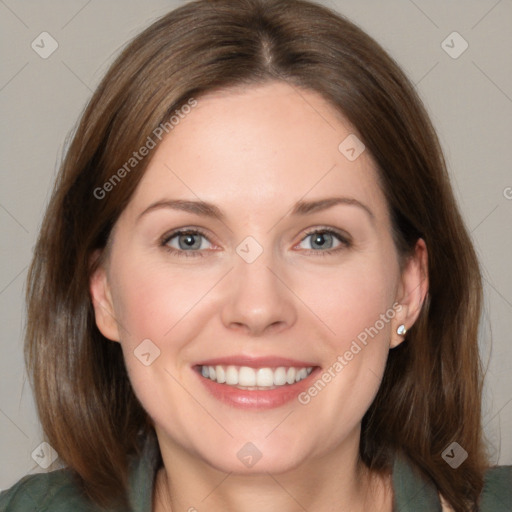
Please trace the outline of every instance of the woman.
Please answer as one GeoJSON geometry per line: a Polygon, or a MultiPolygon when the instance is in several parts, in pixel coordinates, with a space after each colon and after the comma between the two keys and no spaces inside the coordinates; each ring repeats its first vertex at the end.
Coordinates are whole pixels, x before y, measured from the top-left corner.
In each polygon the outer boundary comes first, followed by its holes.
{"type": "Polygon", "coordinates": [[[477,259],[455,203],[436,135],[412,86],[389,56],[361,30],[324,7],[299,0],[198,1],[171,12],[139,35],[113,64],[85,111],[64,162],[41,231],[29,276],[26,355],[44,432],[68,469],[24,479],[0,497],[5,510],[132,510],[136,511],[371,510],[508,510],[512,468],[489,468],[481,433],[481,377],[477,341],[482,288],[477,259]]]}

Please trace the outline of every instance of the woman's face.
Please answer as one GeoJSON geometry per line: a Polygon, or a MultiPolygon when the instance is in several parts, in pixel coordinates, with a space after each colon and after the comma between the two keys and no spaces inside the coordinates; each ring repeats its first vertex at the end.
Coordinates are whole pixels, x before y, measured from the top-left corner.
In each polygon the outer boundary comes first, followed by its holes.
{"type": "Polygon", "coordinates": [[[416,317],[424,288],[418,256],[409,260],[401,271],[391,232],[390,217],[372,159],[356,139],[351,128],[318,94],[271,82],[263,86],[203,96],[155,150],[137,190],[115,226],[107,266],[98,270],[91,281],[98,327],[110,339],[121,342],[127,368],[135,393],[153,420],[163,452],[191,457],[227,472],[281,471],[357,453],[360,423],[378,389],[390,347],[403,341],[395,330],[403,322],[408,328],[416,317]]]}

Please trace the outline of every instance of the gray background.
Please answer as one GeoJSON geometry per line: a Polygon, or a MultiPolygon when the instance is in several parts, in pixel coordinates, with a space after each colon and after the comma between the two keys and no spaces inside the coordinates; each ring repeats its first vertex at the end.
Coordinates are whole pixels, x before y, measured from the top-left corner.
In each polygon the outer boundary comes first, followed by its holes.
{"type": "MultiPolygon", "coordinates": [[[[502,464],[512,464],[512,342],[512,275],[510,268],[512,249],[512,173],[510,168],[512,139],[512,0],[449,1],[403,0],[382,1],[331,0],[322,2],[336,9],[358,24],[384,46],[410,76],[429,110],[445,151],[456,195],[480,257],[484,272],[486,301],[481,340],[482,355],[487,372],[484,407],[484,423],[493,461],[502,464]],[[463,49],[463,40],[447,36],[456,30],[470,46],[457,58],[452,58],[444,49],[454,54],[463,49]]],[[[25,474],[41,470],[35,455],[45,453],[41,460],[51,461],[49,451],[38,447],[43,440],[23,364],[22,343],[24,320],[23,292],[26,275],[38,229],[64,147],[64,141],[109,64],[125,43],[158,17],[183,2],[158,0],[140,1],[0,0],[0,30],[2,61],[0,83],[2,171],[0,197],[1,249],[0,287],[1,343],[0,372],[2,383],[0,394],[0,489],[5,489],[25,474]],[[58,49],[45,60],[30,47],[45,30],[58,42],[58,49]]],[[[59,467],[58,459],[49,469],[59,467]]]]}

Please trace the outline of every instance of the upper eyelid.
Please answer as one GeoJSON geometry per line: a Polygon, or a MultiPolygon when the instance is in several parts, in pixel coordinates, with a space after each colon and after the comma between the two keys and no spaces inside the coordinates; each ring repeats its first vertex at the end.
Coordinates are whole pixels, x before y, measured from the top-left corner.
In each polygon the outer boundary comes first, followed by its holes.
{"type": "Polygon", "coordinates": [[[313,235],[311,234],[320,233],[330,233],[338,236],[344,238],[351,238],[349,234],[344,232],[344,230],[328,227],[320,227],[316,228],[313,228],[305,230],[303,234],[303,237],[313,235]]]}
{"type": "MultiPolygon", "coordinates": [[[[316,229],[316,228],[311,231],[309,231],[293,246],[296,247],[304,241],[308,237],[318,233],[328,233],[333,235],[339,241],[341,245],[348,247],[352,245],[352,239],[349,235],[345,235],[331,228],[331,229],[326,228],[322,229],[316,229]]],[[[316,251],[312,249],[305,249],[305,251],[322,252],[326,253],[328,252],[337,250],[336,248],[332,248],[321,251],[316,251]]]]}
{"type": "Polygon", "coordinates": [[[198,234],[203,236],[212,243],[215,243],[211,239],[210,235],[206,232],[199,228],[195,228],[190,227],[190,228],[184,227],[186,228],[179,228],[168,232],[161,236],[160,239],[163,242],[167,242],[173,238],[180,235],[187,234],[198,234]]]}
{"type": "MultiPolygon", "coordinates": [[[[341,230],[336,229],[332,227],[322,226],[317,226],[319,227],[308,228],[303,231],[300,240],[292,246],[295,247],[304,241],[309,236],[311,236],[317,233],[329,233],[334,235],[342,243],[351,243],[352,239],[348,233],[344,234],[341,230]]],[[[160,239],[162,245],[166,245],[172,238],[185,234],[193,234],[200,235],[206,238],[211,244],[216,245],[216,244],[207,233],[200,228],[194,227],[179,228],[163,235],[160,239]]]]}

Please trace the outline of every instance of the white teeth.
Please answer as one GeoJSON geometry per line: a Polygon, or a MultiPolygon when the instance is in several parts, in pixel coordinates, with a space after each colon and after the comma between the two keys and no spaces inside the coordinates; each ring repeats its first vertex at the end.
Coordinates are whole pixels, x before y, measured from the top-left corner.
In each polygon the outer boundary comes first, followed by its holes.
{"type": "MultiPolygon", "coordinates": [[[[307,377],[308,376],[307,369],[305,368],[301,368],[297,373],[295,378],[296,382],[297,382],[307,377]]],[[[210,372],[210,377],[211,375],[211,370],[210,372]]],[[[213,378],[212,376],[211,378],[213,378]]]]}
{"type": "Polygon", "coordinates": [[[269,387],[274,385],[274,376],[272,370],[269,368],[259,368],[256,373],[256,385],[262,387],[269,387]]]}
{"type": "Polygon", "coordinates": [[[226,375],[225,371],[223,367],[219,365],[217,365],[216,368],[216,379],[218,383],[225,383],[226,381],[226,375]]]}
{"type": "Polygon", "coordinates": [[[238,370],[233,366],[228,366],[226,370],[226,384],[231,385],[238,385],[238,370]]]}
{"type": "Polygon", "coordinates": [[[256,373],[254,369],[250,367],[240,367],[238,374],[238,384],[241,386],[256,386],[256,373]]]}
{"type": "Polygon", "coordinates": [[[274,385],[280,386],[286,384],[286,368],[282,367],[278,367],[274,372],[274,385]]]}
{"type": "Polygon", "coordinates": [[[299,368],[291,367],[279,367],[274,369],[267,367],[257,369],[245,366],[223,365],[214,366],[201,366],[201,375],[219,383],[253,389],[270,388],[286,385],[290,385],[305,379],[312,371],[314,367],[303,367],[299,368]]]}

